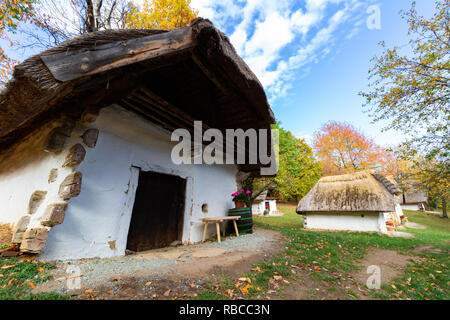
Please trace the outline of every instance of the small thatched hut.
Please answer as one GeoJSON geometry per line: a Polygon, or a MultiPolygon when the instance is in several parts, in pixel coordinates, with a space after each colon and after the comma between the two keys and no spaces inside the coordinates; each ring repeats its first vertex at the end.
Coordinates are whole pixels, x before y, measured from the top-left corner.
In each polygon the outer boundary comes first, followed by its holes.
{"type": "Polygon", "coordinates": [[[398,201],[403,209],[408,210],[414,210],[419,211],[422,207],[424,210],[428,197],[427,193],[421,189],[420,189],[418,185],[411,185],[410,187],[397,197],[398,201]]]}
{"type": "Polygon", "coordinates": [[[321,178],[305,197],[299,202],[296,213],[304,215],[304,227],[310,229],[350,230],[355,231],[367,231],[386,232],[386,226],[385,213],[395,212],[395,202],[394,195],[401,193],[396,184],[382,175],[371,171],[364,171],[355,173],[336,176],[329,176],[321,178]]]}
{"type": "Polygon", "coordinates": [[[277,200],[277,198],[273,197],[268,197],[267,195],[268,191],[265,191],[259,195],[254,201],[252,207],[252,214],[261,215],[263,215],[266,210],[267,210],[267,214],[272,215],[279,215],[276,204],[277,200]]]}

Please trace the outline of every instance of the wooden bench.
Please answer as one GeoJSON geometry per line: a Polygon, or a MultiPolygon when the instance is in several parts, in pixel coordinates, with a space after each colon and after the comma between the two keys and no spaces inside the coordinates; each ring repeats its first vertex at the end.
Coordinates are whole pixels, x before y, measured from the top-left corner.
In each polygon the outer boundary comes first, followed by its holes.
{"type": "Polygon", "coordinates": [[[220,223],[225,222],[223,226],[223,235],[225,238],[226,222],[231,221],[233,221],[234,226],[237,237],[239,234],[236,221],[241,218],[239,217],[241,216],[224,216],[222,217],[218,217],[204,218],[200,219],[205,223],[202,241],[203,243],[205,240],[208,223],[214,223],[216,224],[216,228],[218,243],[222,242],[221,241],[220,234],[220,223]]]}

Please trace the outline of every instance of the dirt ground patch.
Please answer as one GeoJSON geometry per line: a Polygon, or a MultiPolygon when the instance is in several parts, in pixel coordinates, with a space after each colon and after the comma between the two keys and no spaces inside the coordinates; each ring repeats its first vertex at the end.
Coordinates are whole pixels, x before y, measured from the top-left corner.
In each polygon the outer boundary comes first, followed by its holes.
{"type": "Polygon", "coordinates": [[[369,266],[378,266],[381,270],[381,285],[387,285],[395,278],[401,276],[404,272],[408,264],[418,259],[417,257],[400,254],[395,251],[382,249],[370,248],[366,255],[359,265],[360,269],[353,276],[356,280],[356,281],[362,285],[366,284],[368,278],[371,274],[367,273],[369,266]]]}
{"type": "Polygon", "coordinates": [[[300,272],[300,280],[289,280],[289,284],[284,284],[279,292],[269,294],[265,299],[276,300],[340,300],[353,299],[357,298],[361,300],[370,299],[367,289],[357,284],[351,277],[347,278],[343,278],[339,281],[335,282],[331,282],[320,280],[316,280],[307,272],[300,272]]]}
{"type": "Polygon", "coordinates": [[[412,251],[416,253],[447,253],[448,255],[448,251],[445,251],[438,248],[434,248],[433,246],[429,245],[420,245],[413,249],[412,251]]]}
{"type": "Polygon", "coordinates": [[[57,268],[51,273],[54,279],[37,286],[33,293],[50,291],[54,291],[75,296],[80,299],[168,299],[183,298],[193,296],[205,287],[207,281],[214,281],[222,276],[237,277],[244,273],[249,272],[253,264],[269,259],[283,250],[286,240],[280,233],[271,230],[261,229],[256,229],[253,234],[236,237],[228,237],[220,244],[215,242],[170,248],[164,248],[121,257],[98,259],[86,259],[60,262],[56,263],[57,268]],[[67,285],[68,280],[73,281],[75,278],[67,279],[68,275],[67,271],[69,267],[77,267],[80,271],[80,289],[70,290],[67,285]]]}
{"type": "Polygon", "coordinates": [[[3,245],[8,244],[11,242],[12,236],[12,227],[8,224],[0,224],[0,246],[3,245]]]}
{"type": "Polygon", "coordinates": [[[301,270],[299,274],[299,280],[289,280],[288,284],[282,284],[280,292],[270,292],[265,298],[273,300],[329,300],[356,299],[362,300],[373,299],[369,294],[369,290],[366,286],[366,282],[370,274],[367,273],[367,268],[372,265],[376,265],[380,267],[381,271],[381,284],[388,284],[396,277],[401,276],[404,272],[407,265],[418,258],[416,257],[400,254],[395,251],[372,248],[370,248],[364,258],[358,265],[360,269],[350,273],[347,277],[344,276],[335,282],[317,280],[312,277],[311,273],[301,270]]]}

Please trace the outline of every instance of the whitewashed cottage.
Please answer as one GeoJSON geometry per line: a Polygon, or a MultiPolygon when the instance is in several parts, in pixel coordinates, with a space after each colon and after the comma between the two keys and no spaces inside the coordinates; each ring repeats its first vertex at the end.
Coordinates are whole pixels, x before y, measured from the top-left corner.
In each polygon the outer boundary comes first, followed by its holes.
{"type": "Polygon", "coordinates": [[[269,129],[274,119],[262,86],[256,77],[234,50],[226,36],[214,27],[208,20],[196,19],[189,26],[172,31],[152,30],[110,30],[86,34],[30,58],[15,68],[14,76],[0,96],[0,223],[11,226],[13,233],[12,242],[17,244],[23,252],[36,253],[44,260],[118,256],[124,255],[126,250],[139,251],[166,246],[175,241],[193,243],[201,240],[202,230],[199,219],[206,216],[224,216],[233,205],[230,194],[236,191],[240,177],[259,174],[261,164],[223,165],[176,165],[171,160],[171,151],[176,142],[171,142],[171,132],[178,127],[192,132],[194,120],[201,120],[204,126],[221,130],[241,128],[269,129]]]}

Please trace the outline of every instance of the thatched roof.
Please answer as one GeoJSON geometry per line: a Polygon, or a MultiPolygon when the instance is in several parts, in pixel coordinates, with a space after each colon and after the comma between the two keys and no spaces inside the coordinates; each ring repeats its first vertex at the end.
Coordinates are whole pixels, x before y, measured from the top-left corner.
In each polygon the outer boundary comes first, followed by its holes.
{"type": "Polygon", "coordinates": [[[428,199],[427,193],[417,188],[411,188],[404,193],[404,203],[403,201],[400,203],[405,204],[425,203],[429,200],[428,199]]]}
{"type": "Polygon", "coordinates": [[[274,118],[261,83],[241,58],[237,55],[228,38],[207,20],[199,18],[186,27],[170,31],[158,30],[109,30],[86,34],[68,41],[28,59],[16,67],[12,78],[0,95],[0,152],[47,121],[63,113],[76,117],[89,106],[102,107],[115,103],[132,110],[168,129],[180,127],[180,120],[201,120],[209,126],[221,129],[230,128],[269,128],[274,118]],[[161,109],[171,110],[170,114],[161,114],[161,109]],[[155,104],[159,106],[157,113],[155,104]]]}
{"type": "Polygon", "coordinates": [[[394,205],[394,194],[398,194],[400,191],[394,183],[380,174],[370,171],[364,171],[355,173],[336,176],[329,176],[321,178],[305,197],[299,202],[296,213],[319,212],[390,212],[395,210],[394,205]]]}
{"type": "Polygon", "coordinates": [[[266,190],[261,193],[255,198],[253,203],[259,203],[265,201],[268,193],[268,190],[266,190]]]}

